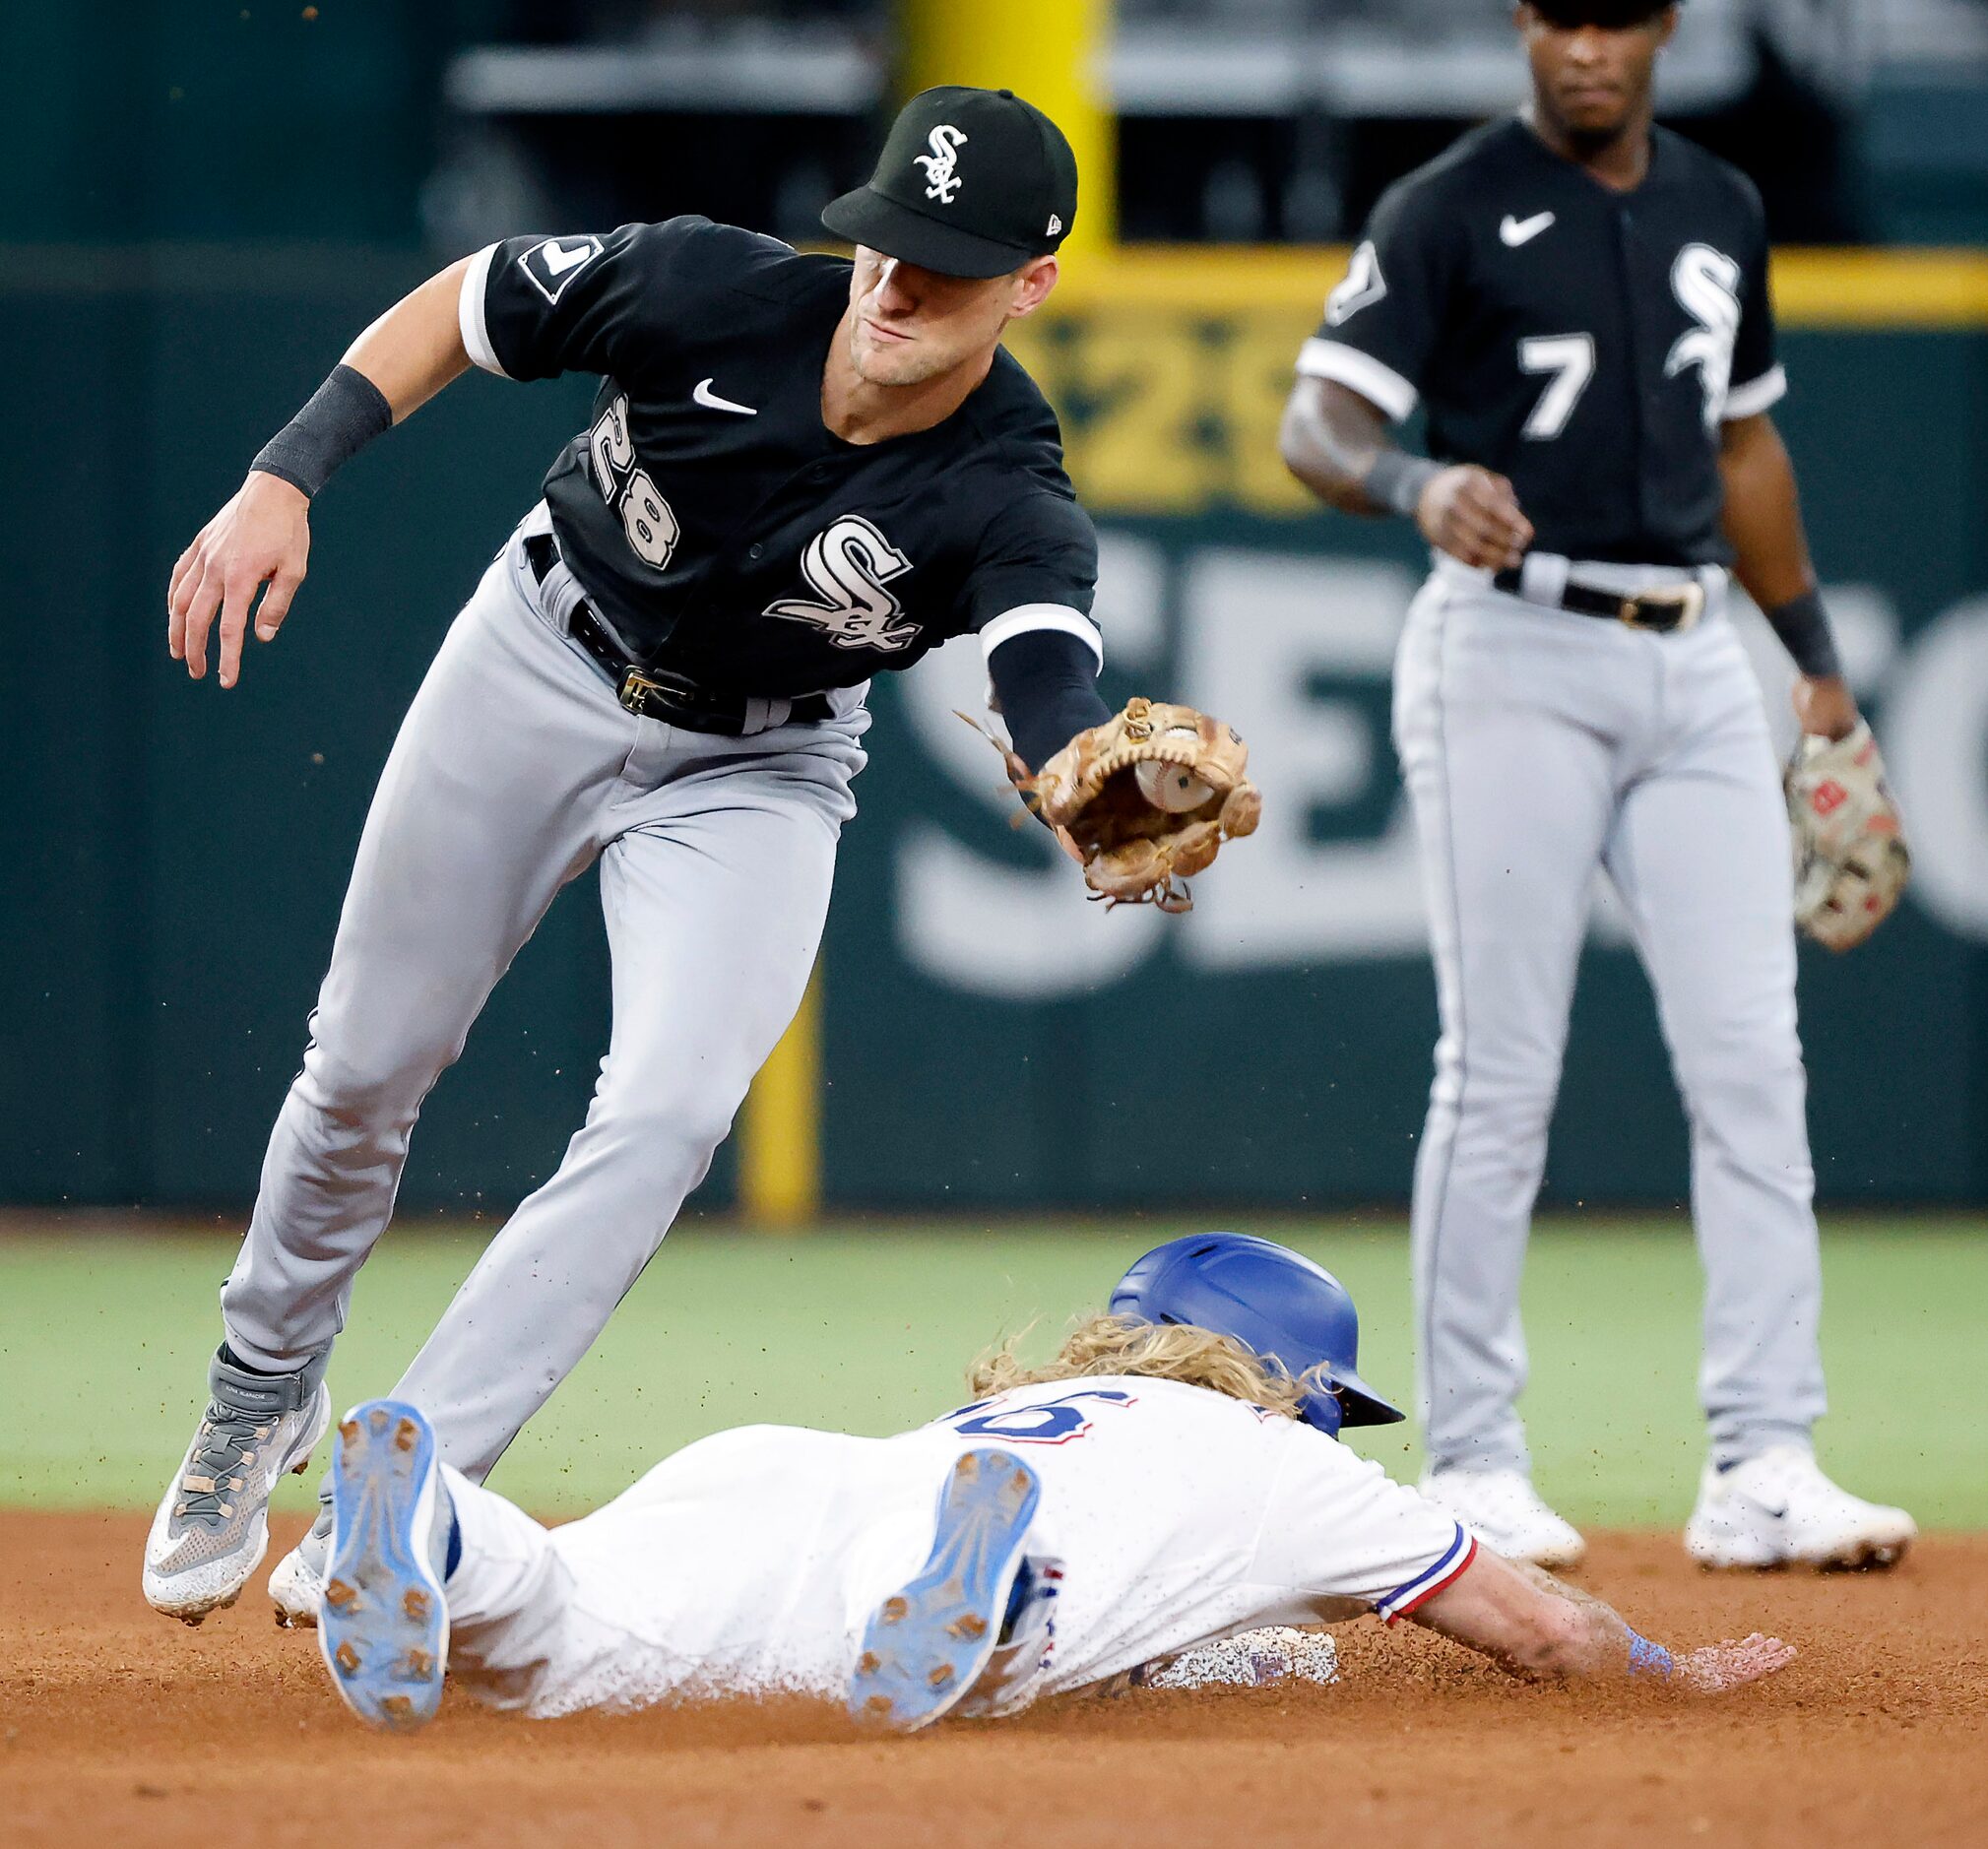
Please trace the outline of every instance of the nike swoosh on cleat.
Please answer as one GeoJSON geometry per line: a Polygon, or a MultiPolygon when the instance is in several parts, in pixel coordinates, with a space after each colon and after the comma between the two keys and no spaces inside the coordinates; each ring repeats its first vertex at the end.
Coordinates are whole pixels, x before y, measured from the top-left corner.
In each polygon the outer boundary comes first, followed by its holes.
{"type": "Polygon", "coordinates": [[[701,407],[745,415],[757,415],[757,410],[719,396],[711,390],[714,381],[712,377],[706,377],[693,388],[693,401],[701,407]]]}
{"type": "Polygon", "coordinates": [[[1557,215],[1549,209],[1520,222],[1513,215],[1506,215],[1500,226],[1500,236],[1506,247],[1516,248],[1531,240],[1554,223],[1557,215]]]}

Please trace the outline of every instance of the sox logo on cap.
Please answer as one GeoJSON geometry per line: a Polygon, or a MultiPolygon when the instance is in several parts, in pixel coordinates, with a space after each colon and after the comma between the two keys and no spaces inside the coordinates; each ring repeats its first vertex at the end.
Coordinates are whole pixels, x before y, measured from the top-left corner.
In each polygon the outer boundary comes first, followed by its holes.
{"type": "Polygon", "coordinates": [[[957,172],[957,149],[969,139],[964,133],[950,124],[941,124],[932,128],[928,139],[931,154],[915,157],[915,163],[926,167],[930,181],[926,196],[950,205],[963,182],[957,172]]]}

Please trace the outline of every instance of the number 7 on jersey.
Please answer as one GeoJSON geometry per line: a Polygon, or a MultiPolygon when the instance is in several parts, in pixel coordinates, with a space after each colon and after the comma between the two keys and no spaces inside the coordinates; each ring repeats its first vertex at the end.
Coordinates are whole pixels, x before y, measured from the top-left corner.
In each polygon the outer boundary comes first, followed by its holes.
{"type": "Polygon", "coordinates": [[[1526,374],[1550,375],[1550,380],[1523,425],[1522,436],[1534,440],[1550,440],[1561,435],[1596,369],[1596,350],[1592,335],[1584,333],[1522,339],[1518,344],[1518,364],[1526,374]]]}

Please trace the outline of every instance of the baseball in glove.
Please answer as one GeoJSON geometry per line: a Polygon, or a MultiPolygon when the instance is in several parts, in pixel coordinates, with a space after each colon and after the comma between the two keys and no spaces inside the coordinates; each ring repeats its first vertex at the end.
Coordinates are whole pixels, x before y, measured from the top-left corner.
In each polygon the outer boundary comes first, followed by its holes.
{"type": "Polygon", "coordinates": [[[1186,912],[1193,904],[1186,880],[1211,864],[1224,841],[1254,832],[1260,815],[1260,794],[1246,778],[1248,748],[1234,729],[1189,707],[1134,698],[1115,717],[1076,735],[1032,777],[1019,756],[1002,748],[1009,777],[1029,810],[1065,837],[1082,862],[1086,884],[1109,905],[1149,902],[1168,912],[1186,912]]]}
{"type": "Polygon", "coordinates": [[[1813,735],[1803,737],[1786,771],[1785,788],[1793,833],[1796,925],[1810,937],[1838,953],[1862,943],[1896,906],[1910,872],[1910,855],[1903,838],[1900,815],[1887,784],[1879,747],[1867,724],[1862,722],[1839,741],[1813,735]]]}

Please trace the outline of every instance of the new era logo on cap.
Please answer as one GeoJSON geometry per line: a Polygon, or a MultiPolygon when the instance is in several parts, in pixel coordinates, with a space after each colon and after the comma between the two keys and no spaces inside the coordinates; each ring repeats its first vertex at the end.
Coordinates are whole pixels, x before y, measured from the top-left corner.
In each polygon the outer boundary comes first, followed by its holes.
{"type": "Polygon", "coordinates": [[[1058,215],[1053,213],[1050,217],[1046,229],[1045,236],[1056,236],[1063,230],[1063,223],[1061,218],[1058,215]]]}

